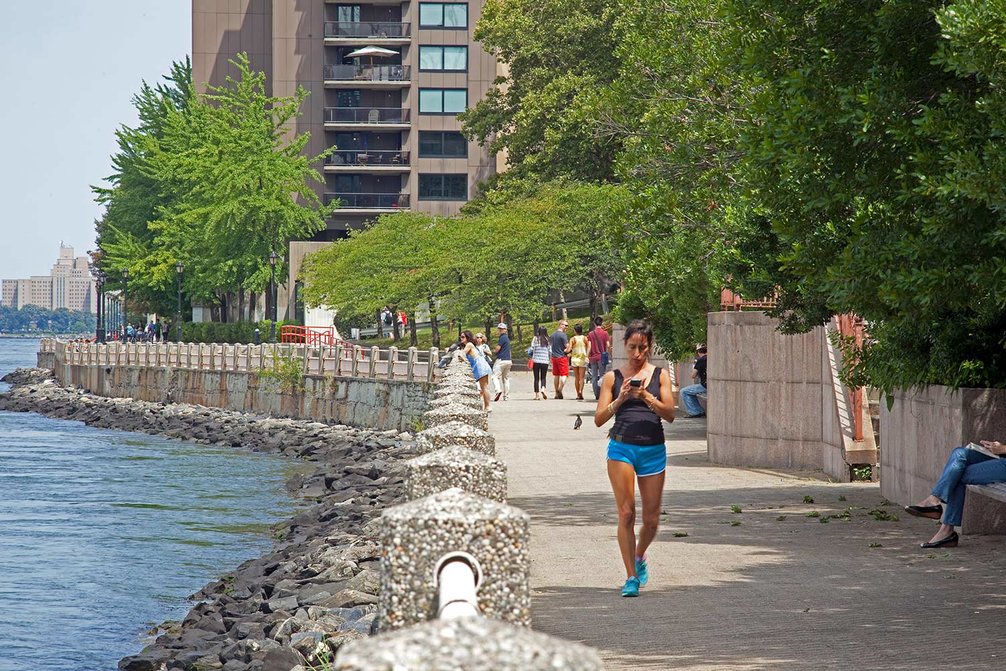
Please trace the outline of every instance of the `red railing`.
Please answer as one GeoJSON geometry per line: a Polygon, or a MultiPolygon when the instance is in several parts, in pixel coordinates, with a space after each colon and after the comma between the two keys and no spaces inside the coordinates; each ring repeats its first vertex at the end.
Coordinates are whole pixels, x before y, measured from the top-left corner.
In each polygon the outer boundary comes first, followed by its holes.
{"type": "Polygon", "coordinates": [[[726,311],[740,311],[744,309],[762,309],[773,308],[777,305],[775,298],[765,298],[757,300],[745,300],[739,295],[728,289],[721,289],[721,310],[726,311]]]}
{"type": "MultiPolygon", "coordinates": [[[[854,344],[857,351],[861,350],[863,343],[864,329],[864,321],[859,317],[853,314],[843,314],[837,316],[838,329],[843,338],[852,338],[854,344]]],[[[863,441],[863,415],[864,391],[862,387],[850,389],[853,430],[853,440],[858,441],[863,441]]]]}
{"type": "Polygon", "coordinates": [[[322,346],[332,346],[335,344],[334,327],[319,327],[288,325],[281,326],[281,336],[280,341],[283,343],[289,343],[322,346]]]}

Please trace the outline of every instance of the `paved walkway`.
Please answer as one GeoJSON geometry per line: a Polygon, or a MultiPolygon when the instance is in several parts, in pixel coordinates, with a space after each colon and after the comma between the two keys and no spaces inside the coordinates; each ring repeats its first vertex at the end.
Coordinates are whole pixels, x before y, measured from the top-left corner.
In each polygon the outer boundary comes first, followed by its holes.
{"type": "Polygon", "coordinates": [[[933,523],[910,517],[883,500],[875,483],[832,484],[812,475],[715,466],[706,460],[704,420],[679,420],[668,427],[669,468],[661,530],[650,552],[651,580],[638,599],[621,599],[618,591],[624,579],[615,537],[616,514],[604,467],[605,430],[593,427],[591,401],[532,401],[530,375],[517,374],[511,401],[496,404],[490,422],[500,457],[508,464],[510,503],[532,515],[532,576],[534,629],[599,648],[609,669],[761,670],[766,669],[1003,669],[1006,661],[1006,537],[967,537],[957,549],[927,552],[917,546],[934,531],[933,523]],[[899,521],[878,521],[870,512],[899,516],[899,521]],[[582,429],[572,430],[576,414],[583,416],[582,429]],[[820,519],[847,512],[851,519],[820,519]]]}

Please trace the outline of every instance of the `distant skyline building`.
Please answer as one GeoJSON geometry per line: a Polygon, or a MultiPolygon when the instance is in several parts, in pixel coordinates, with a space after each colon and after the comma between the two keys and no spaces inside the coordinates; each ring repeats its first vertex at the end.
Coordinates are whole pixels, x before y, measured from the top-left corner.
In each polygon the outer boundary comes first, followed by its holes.
{"type": "Polygon", "coordinates": [[[239,52],[247,52],[253,69],[266,73],[268,95],[292,96],[299,85],[310,92],[299,117],[292,122],[292,131],[312,134],[306,152],[315,156],[331,146],[338,148],[320,168],[325,180],[318,193],[326,202],[339,199],[342,203],[315,241],[333,240],[380,214],[408,210],[447,216],[456,214],[474,194],[478,184],[497,173],[497,158],[461,135],[457,115],[483,98],[498,76],[498,62],[472,36],[484,2],[397,2],[388,0],[273,2],[266,0],[192,0],[192,76],[197,87],[225,84],[225,77],[238,75],[228,61],[239,52]]]}
{"type": "Polygon", "coordinates": [[[95,313],[96,291],[87,256],[74,257],[74,248],[61,243],[57,260],[48,275],[36,275],[26,279],[0,279],[0,304],[6,307],[22,308],[28,304],[51,310],[64,308],[73,311],[95,313]]]}

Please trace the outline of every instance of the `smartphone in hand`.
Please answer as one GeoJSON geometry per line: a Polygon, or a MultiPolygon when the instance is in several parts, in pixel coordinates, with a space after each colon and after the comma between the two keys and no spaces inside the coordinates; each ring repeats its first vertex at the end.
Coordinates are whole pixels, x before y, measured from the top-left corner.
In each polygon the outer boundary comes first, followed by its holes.
{"type": "Polygon", "coordinates": [[[641,387],[642,383],[642,379],[631,379],[628,384],[632,387],[637,388],[641,387]]]}

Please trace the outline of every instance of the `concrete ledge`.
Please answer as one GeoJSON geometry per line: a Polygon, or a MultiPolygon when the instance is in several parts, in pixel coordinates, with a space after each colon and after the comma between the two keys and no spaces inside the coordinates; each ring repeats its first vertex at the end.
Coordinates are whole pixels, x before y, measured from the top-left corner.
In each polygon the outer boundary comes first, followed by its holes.
{"type": "Polygon", "coordinates": [[[989,535],[1001,535],[1006,534],[1006,483],[998,483],[991,485],[967,485],[962,525],[962,532],[966,534],[989,535]]]}
{"type": "Polygon", "coordinates": [[[455,489],[449,490],[386,510],[380,519],[382,556],[378,618],[381,629],[397,629],[433,619],[437,610],[434,569],[437,563],[446,553],[459,551],[470,553],[481,564],[483,580],[478,592],[478,606],[483,616],[525,626],[531,624],[529,573],[530,517],[521,510],[455,489]]]}
{"type": "Polygon", "coordinates": [[[460,445],[485,454],[491,457],[496,457],[495,438],[489,433],[464,422],[450,422],[426,429],[417,434],[416,439],[418,451],[423,454],[454,445],[460,445]]]}
{"type": "Polygon", "coordinates": [[[449,405],[435,408],[423,413],[424,424],[428,427],[433,427],[454,422],[461,422],[488,432],[488,413],[480,409],[476,409],[466,405],[449,405]]]}
{"type": "Polygon", "coordinates": [[[407,475],[406,480],[407,497],[411,500],[420,498],[455,487],[472,494],[502,503],[506,503],[507,485],[507,469],[504,463],[483,453],[461,446],[453,445],[419,457],[406,462],[407,475]]]}
{"type": "Polygon", "coordinates": [[[335,661],[335,671],[453,671],[459,669],[491,669],[495,671],[599,671],[604,668],[596,651],[580,644],[568,642],[523,628],[484,618],[465,618],[454,620],[438,620],[365,639],[346,643],[340,650],[335,661]]]}

